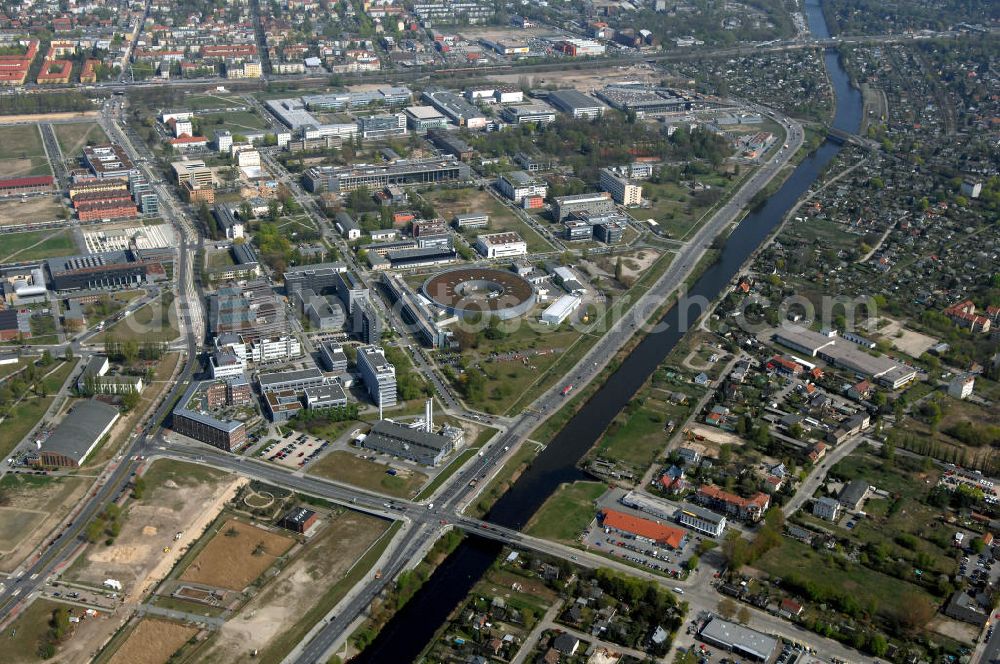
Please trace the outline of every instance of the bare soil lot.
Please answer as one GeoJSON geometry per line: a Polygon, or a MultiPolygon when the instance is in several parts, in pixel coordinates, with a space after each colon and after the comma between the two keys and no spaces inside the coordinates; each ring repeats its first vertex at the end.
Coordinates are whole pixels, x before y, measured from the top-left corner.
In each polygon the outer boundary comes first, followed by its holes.
{"type": "Polygon", "coordinates": [[[99,585],[108,577],[120,580],[131,598],[137,599],[144,589],[164,577],[183,550],[199,537],[204,528],[219,514],[225,502],[234,495],[243,482],[233,476],[189,464],[160,460],[147,473],[148,495],[142,501],[132,502],[126,513],[120,535],[110,547],[100,543],[88,547],[66,573],[67,577],[83,583],[99,585]],[[181,533],[181,539],[174,540],[176,533],[181,533]],[[165,555],[163,548],[171,549],[165,555]]]}
{"type": "Polygon", "coordinates": [[[61,477],[57,478],[22,475],[7,475],[0,483],[0,490],[9,499],[10,509],[0,510],[0,572],[11,572],[35,549],[55,526],[85,494],[91,480],[87,478],[61,477]],[[22,528],[25,512],[33,515],[32,528],[22,528]]]}
{"type": "Polygon", "coordinates": [[[295,543],[293,539],[234,519],[228,519],[183,573],[180,578],[185,581],[234,590],[242,590],[268,568],[295,543]]]}
{"type": "Polygon", "coordinates": [[[244,607],[241,612],[222,627],[218,637],[204,657],[205,661],[254,662],[249,653],[254,649],[262,650],[271,645],[312,606],[319,602],[326,590],[344,576],[347,571],[385,531],[388,525],[386,521],[355,512],[345,512],[329,516],[329,522],[315,540],[309,543],[301,556],[289,565],[268,588],[244,607]]]}
{"type": "Polygon", "coordinates": [[[63,209],[58,195],[47,195],[45,196],[35,196],[28,198],[23,202],[18,199],[11,199],[0,201],[0,226],[6,225],[21,224],[42,221],[52,221],[60,218],[63,209]]]}
{"type": "Polygon", "coordinates": [[[109,664],[165,664],[179,648],[198,632],[197,628],[163,620],[144,619],[136,627],[125,642],[109,660],[109,664]]]}

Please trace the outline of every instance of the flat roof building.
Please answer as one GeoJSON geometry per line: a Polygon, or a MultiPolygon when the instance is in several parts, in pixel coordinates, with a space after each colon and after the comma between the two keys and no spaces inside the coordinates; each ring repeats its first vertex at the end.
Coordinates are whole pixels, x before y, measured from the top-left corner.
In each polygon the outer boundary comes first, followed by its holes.
{"type": "Polygon", "coordinates": [[[553,215],[556,221],[562,222],[572,215],[584,213],[591,215],[601,215],[615,212],[615,203],[610,193],[606,191],[558,197],[554,199],[553,215]]]}
{"type": "Polygon", "coordinates": [[[726,528],[726,517],[704,508],[690,504],[684,504],[677,512],[677,521],[685,526],[713,537],[720,537],[726,528]]]}
{"type": "Polygon", "coordinates": [[[699,636],[706,642],[745,658],[755,661],[766,662],[770,661],[778,647],[778,639],[758,631],[722,619],[716,616],[711,619],[701,630],[699,636]]]}
{"type": "Polygon", "coordinates": [[[377,421],[362,443],[363,447],[414,461],[427,466],[436,466],[451,452],[461,445],[464,435],[462,429],[444,426],[440,433],[431,433],[422,428],[415,428],[388,420],[377,421]]]}
{"type": "Polygon", "coordinates": [[[64,418],[48,438],[43,442],[39,453],[42,465],[64,467],[79,467],[112,427],[120,415],[118,409],[103,402],[95,400],[84,400],[77,403],[64,418]]]}
{"type": "Polygon", "coordinates": [[[395,367],[386,360],[383,348],[378,346],[365,346],[358,349],[357,356],[357,365],[363,381],[368,392],[375,405],[382,407],[390,407],[397,404],[397,389],[395,367]]]}
{"type": "Polygon", "coordinates": [[[486,234],[477,236],[474,247],[484,258],[505,258],[523,255],[527,254],[527,245],[523,238],[516,232],[504,232],[500,233],[486,234]]]}
{"type": "Polygon", "coordinates": [[[596,118],[602,115],[606,108],[601,102],[574,89],[552,91],[548,94],[547,101],[560,111],[570,114],[575,118],[596,118]]]}

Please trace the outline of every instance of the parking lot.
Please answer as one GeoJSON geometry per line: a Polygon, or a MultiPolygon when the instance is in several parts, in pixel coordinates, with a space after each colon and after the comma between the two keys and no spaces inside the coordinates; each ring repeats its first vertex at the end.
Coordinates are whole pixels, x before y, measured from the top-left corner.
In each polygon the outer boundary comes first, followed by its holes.
{"type": "Polygon", "coordinates": [[[987,591],[996,586],[1000,577],[1000,565],[996,565],[994,555],[991,549],[987,548],[983,553],[977,554],[971,552],[961,558],[958,575],[959,579],[965,577],[971,587],[980,588],[987,591]]]}
{"type": "Polygon", "coordinates": [[[633,534],[602,528],[595,520],[584,534],[583,541],[588,547],[648,568],[652,570],[665,573],[674,578],[678,578],[683,574],[685,562],[693,552],[694,547],[690,546],[692,539],[690,535],[686,537],[681,549],[674,550],[637,537],[633,534]]]}
{"type": "Polygon", "coordinates": [[[314,459],[327,447],[329,443],[308,434],[291,431],[279,440],[269,444],[261,450],[261,456],[265,459],[287,468],[296,469],[301,468],[314,459]]]}

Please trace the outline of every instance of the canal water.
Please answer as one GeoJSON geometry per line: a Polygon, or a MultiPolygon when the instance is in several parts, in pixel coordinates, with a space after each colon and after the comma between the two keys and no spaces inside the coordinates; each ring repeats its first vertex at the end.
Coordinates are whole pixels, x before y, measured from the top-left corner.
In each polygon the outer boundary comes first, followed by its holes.
{"type": "MultiPolygon", "coordinates": [[[[684,335],[681,320],[697,321],[697,309],[682,312],[675,306],[665,313],[660,330],[645,337],[589,401],[549,443],[525,472],[485,517],[496,524],[517,529],[521,528],[561,483],[584,478],[576,464],[684,335]]],[[[358,664],[382,664],[411,662],[423,651],[437,630],[495,560],[500,549],[499,543],[470,536],[443,562],[417,594],[388,623],[369,647],[352,661],[358,664]]],[[[808,156],[774,194],[742,220],[725,244],[719,260],[706,270],[691,289],[690,294],[711,301],[722,291],[787,212],[812,185],[841,147],[829,139],[808,156]]],[[[860,92],[852,87],[835,51],[826,51],[825,62],[837,99],[834,127],[855,134],[860,126],[862,107],[860,92]]],[[[817,0],[807,0],[806,9],[811,32],[817,37],[830,36],[817,0]]]]}

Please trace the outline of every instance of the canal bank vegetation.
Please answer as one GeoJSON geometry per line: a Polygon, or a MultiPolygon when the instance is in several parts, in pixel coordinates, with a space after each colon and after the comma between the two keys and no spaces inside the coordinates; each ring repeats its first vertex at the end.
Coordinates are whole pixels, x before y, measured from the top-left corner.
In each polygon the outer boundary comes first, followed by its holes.
{"type": "Polygon", "coordinates": [[[399,610],[416,594],[437,568],[458,546],[465,537],[461,531],[452,529],[448,531],[437,540],[422,560],[414,567],[400,573],[392,586],[373,601],[368,610],[368,617],[364,622],[349,638],[349,645],[353,652],[348,653],[348,658],[357,655],[373,642],[380,631],[399,610]]]}

